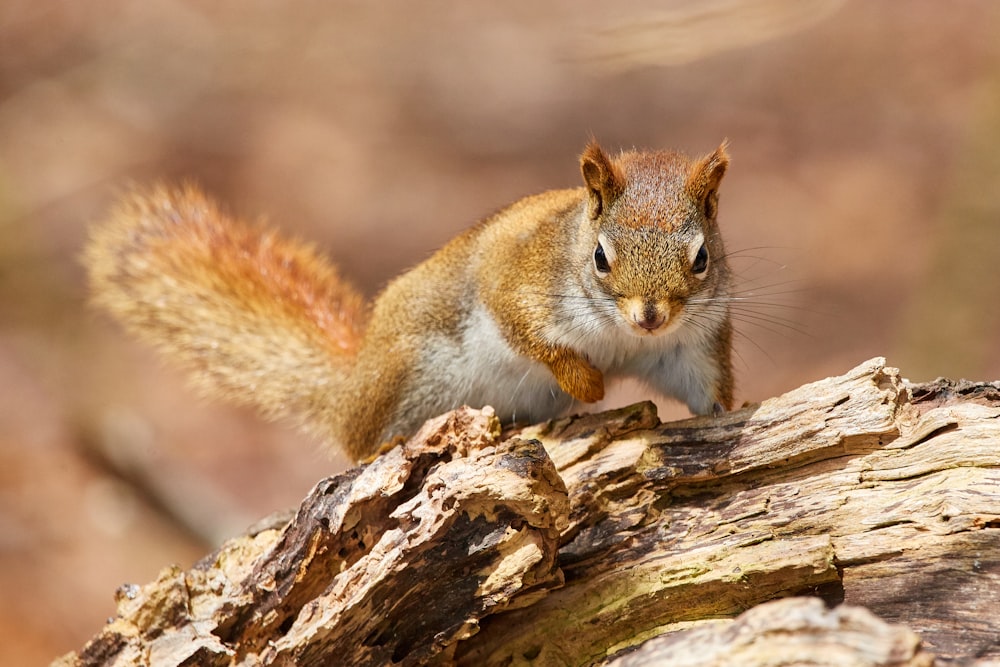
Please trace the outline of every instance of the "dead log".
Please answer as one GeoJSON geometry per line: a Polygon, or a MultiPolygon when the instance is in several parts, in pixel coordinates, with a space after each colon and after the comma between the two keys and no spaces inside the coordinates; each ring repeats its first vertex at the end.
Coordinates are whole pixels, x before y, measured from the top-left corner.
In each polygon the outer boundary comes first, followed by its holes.
{"type": "Polygon", "coordinates": [[[318,483],[290,520],[271,522],[227,543],[190,569],[168,568],[155,583],[119,589],[117,616],[81,650],[57,660],[57,665],[477,665],[706,664],[927,665],[938,660],[1000,659],[1000,385],[948,382],[911,386],[876,358],[848,372],[722,416],[661,423],[648,402],[601,414],[573,417],[502,433],[491,411],[463,409],[431,421],[415,437],[370,464],[318,483]],[[814,596],[834,609],[803,599],[761,604],[789,596],[814,596]]]}

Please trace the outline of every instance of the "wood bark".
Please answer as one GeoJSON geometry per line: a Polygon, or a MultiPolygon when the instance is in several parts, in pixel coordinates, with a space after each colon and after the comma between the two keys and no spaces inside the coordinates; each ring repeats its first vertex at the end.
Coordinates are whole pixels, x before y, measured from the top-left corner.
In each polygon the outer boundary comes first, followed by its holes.
{"type": "Polygon", "coordinates": [[[722,416],[661,423],[651,403],[502,432],[491,410],[460,409],[430,422],[410,440],[369,464],[319,482],[289,520],[274,519],[229,542],[188,570],[170,566],[152,583],[118,590],[118,615],[83,648],[56,661],[57,665],[654,665],[920,665],[1000,661],[1000,385],[949,382],[909,385],[880,358],[847,372],[722,416]]]}

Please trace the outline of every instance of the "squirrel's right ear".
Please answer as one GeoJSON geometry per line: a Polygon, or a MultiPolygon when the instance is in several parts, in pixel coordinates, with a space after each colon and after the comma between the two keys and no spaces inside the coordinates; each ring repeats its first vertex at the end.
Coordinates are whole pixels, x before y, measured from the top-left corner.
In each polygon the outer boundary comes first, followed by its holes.
{"type": "Polygon", "coordinates": [[[728,140],[723,140],[719,147],[712,153],[697,161],[691,168],[686,187],[689,194],[702,208],[703,212],[707,218],[714,219],[717,213],[719,184],[727,169],[730,161],[727,150],[728,146],[728,140]]]}
{"type": "Polygon", "coordinates": [[[596,219],[610,203],[620,195],[624,186],[624,179],[620,171],[607,156],[595,140],[591,140],[581,157],[581,170],[589,197],[589,211],[591,219],[596,219]]]}

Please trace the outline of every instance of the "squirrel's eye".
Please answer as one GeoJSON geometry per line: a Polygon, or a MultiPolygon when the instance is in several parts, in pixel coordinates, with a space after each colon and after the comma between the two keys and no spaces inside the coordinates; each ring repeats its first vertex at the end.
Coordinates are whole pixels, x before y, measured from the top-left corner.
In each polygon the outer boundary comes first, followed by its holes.
{"type": "Polygon", "coordinates": [[[704,243],[702,243],[693,261],[691,268],[692,273],[698,276],[705,273],[708,267],[709,255],[706,247],[704,243]]]}
{"type": "Polygon", "coordinates": [[[608,274],[610,271],[610,267],[603,247],[599,241],[594,253],[594,260],[596,271],[600,274],[608,274]]]}

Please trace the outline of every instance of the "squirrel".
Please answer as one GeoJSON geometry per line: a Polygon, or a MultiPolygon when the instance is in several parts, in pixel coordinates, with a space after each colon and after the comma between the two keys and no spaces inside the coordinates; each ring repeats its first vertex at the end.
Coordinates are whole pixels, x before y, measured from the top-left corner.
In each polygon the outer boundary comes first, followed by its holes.
{"type": "Polygon", "coordinates": [[[603,398],[606,378],[633,377],[685,403],[696,416],[729,411],[733,403],[731,276],[717,222],[719,184],[729,164],[726,142],[699,160],[671,151],[626,151],[611,157],[592,139],[580,158],[583,187],[549,191],[519,200],[465,231],[423,262],[390,282],[370,305],[313,246],[229,217],[194,187],[153,186],[128,193],[91,235],[84,252],[93,301],[171,359],[189,368],[196,386],[208,395],[255,407],[267,418],[294,417],[305,430],[340,447],[356,461],[372,457],[383,445],[411,435],[426,419],[462,405],[492,406],[502,422],[543,420],[561,415],[577,401],[590,404],[603,398]]]}

